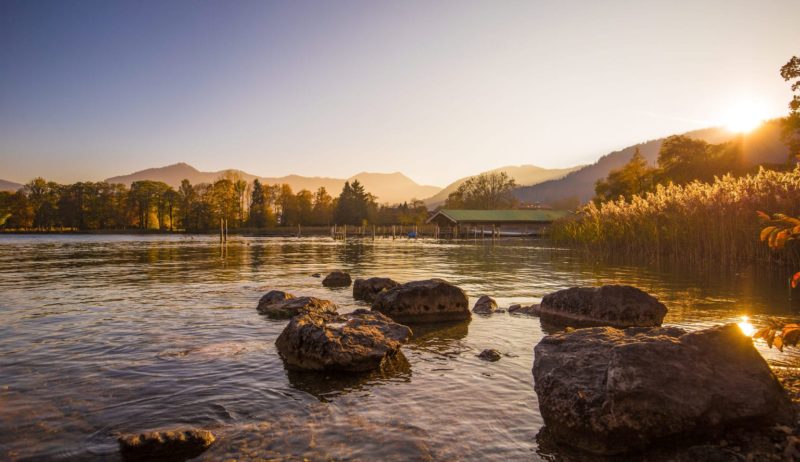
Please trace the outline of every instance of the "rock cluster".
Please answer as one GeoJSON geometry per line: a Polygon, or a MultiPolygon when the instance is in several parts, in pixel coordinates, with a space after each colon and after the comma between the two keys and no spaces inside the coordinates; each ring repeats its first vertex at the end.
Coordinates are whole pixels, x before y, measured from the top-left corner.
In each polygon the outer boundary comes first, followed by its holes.
{"type": "Polygon", "coordinates": [[[429,279],[399,285],[379,293],[372,304],[372,310],[385,314],[397,322],[406,323],[421,323],[455,321],[470,319],[471,315],[468,306],[468,300],[464,291],[452,284],[440,279],[429,279]]]}
{"type": "Polygon", "coordinates": [[[359,309],[344,315],[310,312],[293,317],[276,341],[276,346],[280,355],[288,368],[308,370],[335,370],[357,372],[378,368],[384,360],[398,353],[400,348],[412,334],[408,327],[394,322],[382,314],[363,309],[359,309]]]}
{"type": "Polygon", "coordinates": [[[533,373],[541,414],[550,435],[558,441],[593,453],[609,455],[642,449],[659,440],[680,435],[704,435],[741,424],[769,424],[777,422],[791,422],[793,411],[787,394],[749,338],[744,336],[737,325],[731,324],[689,333],[677,328],[630,328],[623,330],[605,327],[578,329],[547,336],[535,347],[533,373]]]}
{"type": "Polygon", "coordinates": [[[495,362],[501,359],[501,355],[500,352],[494,349],[485,349],[480,353],[476,356],[486,361],[495,362]]]}
{"type": "Polygon", "coordinates": [[[369,302],[373,302],[377,295],[383,291],[400,285],[399,283],[389,278],[374,277],[366,279],[357,278],[353,285],[353,297],[357,300],[361,300],[369,302]]]}
{"type": "Polygon", "coordinates": [[[538,315],[539,304],[536,304],[528,306],[524,306],[520,304],[516,304],[509,306],[508,313],[515,314],[534,315],[538,315]]]}

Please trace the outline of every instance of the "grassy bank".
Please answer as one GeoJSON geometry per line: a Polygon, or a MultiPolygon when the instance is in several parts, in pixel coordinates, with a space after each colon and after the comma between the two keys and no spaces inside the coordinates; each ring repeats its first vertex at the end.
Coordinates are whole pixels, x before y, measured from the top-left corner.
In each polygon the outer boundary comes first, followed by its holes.
{"type": "Polygon", "coordinates": [[[633,197],[629,200],[608,201],[600,205],[590,204],[574,217],[556,222],[552,230],[552,240],[559,245],[575,247],[610,256],[658,261],[663,259],[686,264],[709,266],[731,266],[758,261],[778,261],[797,267],[800,263],[797,246],[787,246],[786,250],[779,253],[771,252],[765,244],[759,241],[760,222],[757,215],[757,210],[770,214],[778,212],[793,216],[800,214],[800,166],[792,171],[780,172],[762,169],[756,174],[739,177],[724,176],[709,184],[696,182],[683,186],[676,185],[658,186],[655,192],[633,197]]]}

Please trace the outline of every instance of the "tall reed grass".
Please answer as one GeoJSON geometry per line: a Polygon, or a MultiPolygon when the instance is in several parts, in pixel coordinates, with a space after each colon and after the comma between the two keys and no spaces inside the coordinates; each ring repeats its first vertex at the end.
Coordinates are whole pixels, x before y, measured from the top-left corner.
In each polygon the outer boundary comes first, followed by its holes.
{"type": "Polygon", "coordinates": [[[693,182],[686,185],[659,185],[654,192],[634,196],[629,200],[621,199],[596,205],[592,202],[575,216],[554,223],[551,235],[554,243],[629,259],[666,260],[694,265],[711,266],[715,265],[734,266],[761,260],[782,262],[799,268],[800,258],[796,246],[789,246],[777,254],[758,239],[762,225],[757,214],[758,210],[770,214],[778,212],[793,216],[800,216],[800,166],[791,171],[783,172],[761,169],[756,174],[739,177],[727,175],[717,179],[712,183],[693,182]]]}

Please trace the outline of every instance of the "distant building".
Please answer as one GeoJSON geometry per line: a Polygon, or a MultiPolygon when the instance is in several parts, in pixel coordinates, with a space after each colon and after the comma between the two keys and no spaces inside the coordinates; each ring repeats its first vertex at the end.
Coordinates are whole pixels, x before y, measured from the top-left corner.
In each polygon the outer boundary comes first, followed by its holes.
{"type": "Polygon", "coordinates": [[[541,235],[545,233],[549,225],[555,220],[570,215],[568,211],[537,209],[491,210],[471,210],[441,209],[428,219],[428,223],[438,224],[442,234],[448,233],[454,236],[467,237],[471,235],[541,235]]]}

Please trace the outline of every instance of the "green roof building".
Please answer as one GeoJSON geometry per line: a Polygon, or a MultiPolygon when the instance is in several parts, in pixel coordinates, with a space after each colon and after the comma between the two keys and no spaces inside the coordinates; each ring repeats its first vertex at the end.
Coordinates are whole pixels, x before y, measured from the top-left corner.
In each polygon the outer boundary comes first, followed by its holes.
{"type": "Polygon", "coordinates": [[[490,233],[494,235],[542,235],[546,230],[547,226],[557,219],[570,215],[569,211],[534,209],[493,210],[469,210],[441,209],[428,219],[428,223],[437,224],[441,229],[451,229],[453,235],[485,234],[490,233]]]}

